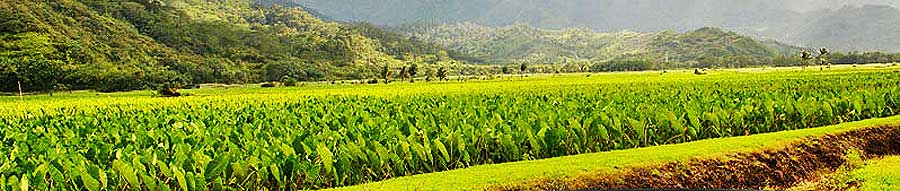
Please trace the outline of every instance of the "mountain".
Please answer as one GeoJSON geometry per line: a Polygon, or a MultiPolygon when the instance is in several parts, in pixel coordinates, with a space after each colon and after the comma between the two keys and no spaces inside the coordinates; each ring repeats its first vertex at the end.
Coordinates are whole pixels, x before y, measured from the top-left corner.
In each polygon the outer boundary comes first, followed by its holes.
{"type": "Polygon", "coordinates": [[[602,33],[584,29],[547,30],[534,28],[522,23],[504,27],[491,27],[470,23],[443,25],[430,25],[424,24],[403,26],[393,29],[422,40],[445,46],[447,48],[493,63],[561,63],[580,60],[599,61],[624,60],[638,58],[662,62],[666,61],[685,64],[683,68],[705,59],[741,59],[750,64],[762,64],[780,55],[790,54],[800,49],[798,48],[769,41],[761,42],[748,37],[716,28],[708,27],[682,33],[668,31],[651,33],[631,32],[622,32],[602,33]]]}
{"type": "Polygon", "coordinates": [[[386,53],[397,58],[402,58],[406,60],[414,60],[421,61],[432,64],[440,60],[456,60],[468,63],[484,63],[484,60],[457,51],[446,49],[438,45],[428,42],[423,41],[413,37],[392,31],[386,30],[382,27],[373,25],[368,23],[348,23],[348,28],[365,36],[370,38],[375,39],[379,42],[379,51],[386,53]]]}
{"type": "Polygon", "coordinates": [[[174,82],[183,84],[208,83],[248,83],[281,80],[286,77],[301,80],[319,80],[340,78],[359,79],[377,76],[377,70],[386,65],[396,66],[423,57],[437,59],[451,60],[454,55],[433,46],[423,51],[415,47],[426,47],[416,40],[397,38],[386,40],[378,39],[389,35],[376,36],[343,24],[324,21],[300,7],[288,7],[250,0],[221,1],[203,0],[126,0],[118,1],[96,0],[22,0],[18,1],[0,1],[0,82],[0,91],[16,91],[20,82],[25,91],[42,91],[56,89],[61,86],[73,89],[94,89],[102,91],[118,91],[151,88],[164,83],[174,82]],[[409,49],[387,51],[390,47],[403,46],[409,49]]]}
{"type": "Polygon", "coordinates": [[[803,44],[808,46],[821,47],[829,47],[833,49],[847,51],[900,51],[900,11],[896,8],[888,6],[881,6],[867,5],[862,7],[848,6],[834,10],[824,10],[811,12],[805,21],[798,21],[791,26],[785,26],[785,30],[775,30],[767,36],[771,36],[789,43],[803,44]],[[777,34],[787,34],[787,36],[781,36],[777,34]]]}
{"type": "Polygon", "coordinates": [[[291,2],[315,9],[322,14],[341,21],[364,21],[376,24],[393,26],[414,23],[450,24],[468,22],[495,27],[500,27],[520,23],[544,29],[584,28],[600,32],[634,31],[641,32],[653,32],[671,30],[682,32],[704,27],[717,27],[760,38],[777,40],[810,47],[825,46],[844,51],[863,50],[900,51],[900,46],[895,45],[900,34],[887,32],[876,35],[867,35],[879,30],[893,31],[899,28],[895,15],[899,13],[900,1],[884,0],[696,0],[569,0],[563,1],[545,0],[366,0],[292,0],[291,2]],[[857,26],[851,23],[864,23],[857,26]]]}

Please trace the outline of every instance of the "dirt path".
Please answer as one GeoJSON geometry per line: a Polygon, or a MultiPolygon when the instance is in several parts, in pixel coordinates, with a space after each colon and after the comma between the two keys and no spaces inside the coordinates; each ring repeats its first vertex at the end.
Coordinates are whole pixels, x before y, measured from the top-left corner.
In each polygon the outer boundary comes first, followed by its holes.
{"type": "Polygon", "coordinates": [[[805,139],[782,149],[747,153],[734,154],[717,159],[695,159],[688,161],[674,162],[653,166],[623,169],[616,174],[595,173],[560,179],[543,179],[520,184],[495,186],[494,190],[512,191],[521,190],[572,190],[595,189],[636,189],[653,188],[676,189],[686,188],[695,189],[785,189],[819,178],[819,174],[836,170],[847,162],[846,155],[848,151],[858,150],[860,156],[864,159],[886,155],[897,155],[900,151],[900,126],[863,129],[839,134],[805,139]]]}

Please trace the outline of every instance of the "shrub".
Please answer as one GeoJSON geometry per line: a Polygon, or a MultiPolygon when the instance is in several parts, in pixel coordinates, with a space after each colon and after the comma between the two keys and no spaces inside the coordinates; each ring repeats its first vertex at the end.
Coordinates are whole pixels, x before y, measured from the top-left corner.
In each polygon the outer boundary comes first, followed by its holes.
{"type": "Polygon", "coordinates": [[[297,80],[293,78],[288,76],[284,76],[282,79],[282,83],[283,85],[288,87],[292,87],[297,85],[297,80]]]}
{"type": "Polygon", "coordinates": [[[181,87],[177,83],[173,83],[169,82],[170,83],[164,83],[159,85],[156,90],[159,95],[163,97],[178,97],[183,95],[177,91],[181,87]]]}
{"type": "Polygon", "coordinates": [[[274,83],[269,82],[271,83],[264,83],[260,86],[263,88],[272,88],[276,87],[276,84],[274,83]]]}

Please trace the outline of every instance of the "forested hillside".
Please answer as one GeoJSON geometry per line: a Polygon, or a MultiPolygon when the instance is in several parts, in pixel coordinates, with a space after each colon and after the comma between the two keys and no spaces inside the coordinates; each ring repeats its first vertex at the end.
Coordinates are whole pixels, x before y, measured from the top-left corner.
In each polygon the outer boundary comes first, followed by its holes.
{"type": "Polygon", "coordinates": [[[453,55],[432,46],[424,50],[417,50],[423,43],[401,37],[386,40],[387,46],[368,31],[360,32],[359,28],[323,21],[300,8],[256,3],[251,0],[226,1],[188,0],[129,0],[117,1],[95,0],[17,0],[13,1],[0,1],[0,83],[0,91],[16,92],[20,82],[23,91],[44,91],[56,89],[96,89],[102,91],[117,91],[150,88],[162,83],[173,82],[186,85],[200,83],[245,83],[280,80],[286,78],[301,80],[319,80],[345,78],[359,79],[377,76],[375,71],[386,65],[406,65],[405,60],[421,60],[428,57],[432,62],[450,60],[453,55]]]}
{"type": "Polygon", "coordinates": [[[483,26],[471,23],[448,25],[418,25],[398,27],[396,29],[416,38],[435,43],[491,63],[554,63],[616,61],[639,59],[656,63],[671,63],[671,67],[738,67],[767,64],[778,56],[791,54],[797,52],[799,48],[773,42],[761,42],[745,36],[715,28],[704,28],[684,33],[680,33],[669,31],[654,33],[627,32],[599,33],[584,29],[550,30],[536,29],[524,24],[520,24],[497,28],[483,26]]]}

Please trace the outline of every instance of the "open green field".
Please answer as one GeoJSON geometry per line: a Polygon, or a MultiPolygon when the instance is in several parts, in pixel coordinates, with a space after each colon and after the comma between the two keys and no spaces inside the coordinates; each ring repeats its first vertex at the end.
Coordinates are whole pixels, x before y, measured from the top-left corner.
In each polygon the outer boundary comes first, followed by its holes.
{"type": "Polygon", "coordinates": [[[299,87],[266,89],[253,87],[184,90],[193,96],[174,98],[152,97],[150,91],[107,94],[84,92],[19,97],[0,97],[0,176],[4,189],[27,187],[42,190],[89,190],[137,188],[154,190],[251,189],[315,189],[347,186],[390,179],[385,182],[353,187],[377,190],[436,189],[441,188],[476,189],[491,184],[633,164],[675,160],[706,153],[712,154],[771,145],[780,141],[860,126],[895,122],[897,118],[887,118],[816,129],[811,128],[900,114],[900,74],[897,68],[866,67],[828,70],[743,70],[715,71],[708,75],[695,75],[688,71],[583,74],[555,76],[511,77],[483,81],[349,85],[318,84],[299,87]],[[729,139],[707,140],[782,131],[790,132],[729,139]],[[647,147],[637,152],[620,150],[647,147]]]}

